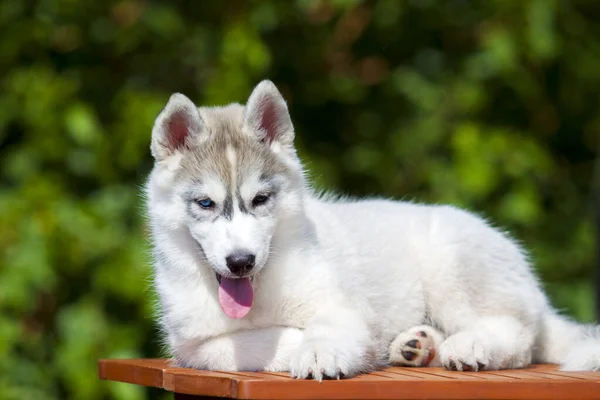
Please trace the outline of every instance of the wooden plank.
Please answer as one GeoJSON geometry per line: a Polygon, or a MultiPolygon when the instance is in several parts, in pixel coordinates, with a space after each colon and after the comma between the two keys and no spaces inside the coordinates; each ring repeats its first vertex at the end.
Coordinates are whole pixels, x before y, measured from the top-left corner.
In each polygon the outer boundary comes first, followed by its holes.
{"type": "Polygon", "coordinates": [[[471,375],[456,371],[450,371],[440,368],[420,368],[420,373],[427,375],[426,379],[430,379],[433,377],[440,377],[455,380],[477,380],[484,379],[478,376],[471,375]]]}
{"type": "Polygon", "coordinates": [[[167,361],[162,359],[144,359],[142,360],[99,360],[98,365],[98,371],[100,379],[130,383],[146,386],[163,388],[163,373],[164,369],[169,367],[167,361]]]}
{"type": "Polygon", "coordinates": [[[493,375],[488,373],[474,372],[459,372],[459,374],[466,376],[468,376],[482,380],[504,381],[508,381],[513,380],[515,379],[513,378],[502,376],[493,375]]]}
{"type": "MultiPolygon", "coordinates": [[[[533,375],[529,375],[520,370],[501,370],[499,371],[490,371],[486,372],[486,374],[498,376],[507,377],[519,380],[540,381],[545,381],[553,378],[539,374],[533,375]]],[[[567,377],[563,379],[568,379],[567,377]]]]}
{"type": "Polygon", "coordinates": [[[528,366],[528,370],[545,373],[545,374],[556,375],[564,377],[577,378],[587,380],[597,380],[599,373],[597,372],[584,371],[574,372],[570,372],[560,371],[556,366],[552,365],[545,365],[537,364],[529,367],[528,366]]]}
{"type": "Polygon", "coordinates": [[[478,380],[468,381],[454,380],[433,382],[428,380],[407,382],[381,381],[380,382],[348,380],[327,382],[320,384],[316,382],[294,382],[287,384],[278,382],[268,385],[245,384],[238,387],[238,398],[245,399],[291,399],[295,400],[306,399],[374,399],[389,400],[396,399],[473,400],[477,399],[500,400],[510,399],[517,400],[547,400],[552,399],[575,400],[596,400],[600,398],[600,386],[596,383],[581,381],[583,384],[574,385],[570,382],[554,383],[554,381],[540,382],[506,382],[478,380]]]}
{"type": "Polygon", "coordinates": [[[455,379],[455,378],[444,376],[433,376],[430,374],[422,372],[427,368],[406,368],[395,367],[389,368],[384,370],[385,372],[390,373],[402,375],[408,375],[416,378],[434,380],[442,380],[455,379]]]}
{"type": "Polygon", "coordinates": [[[183,370],[166,370],[164,373],[164,389],[174,392],[186,394],[193,394],[211,397],[224,397],[237,398],[238,386],[242,383],[265,382],[264,377],[251,373],[235,373],[211,371],[201,371],[189,369],[183,370]]]}
{"type": "Polygon", "coordinates": [[[387,371],[379,371],[371,373],[371,375],[377,375],[375,376],[385,377],[399,381],[400,380],[419,380],[424,379],[422,376],[406,375],[405,374],[391,373],[387,371]]]}
{"type": "Polygon", "coordinates": [[[261,372],[264,374],[269,375],[276,376],[284,378],[293,379],[290,375],[290,373],[288,372],[261,372]]]}
{"type": "Polygon", "coordinates": [[[350,379],[319,382],[293,379],[286,373],[254,372],[233,372],[203,371],[171,367],[166,360],[150,359],[146,360],[100,360],[99,365],[99,376],[105,379],[157,387],[178,393],[178,398],[191,398],[195,395],[202,399],[226,397],[230,398],[264,400],[287,399],[291,400],[310,399],[330,399],[349,400],[353,399],[404,400],[416,399],[447,400],[473,400],[477,399],[498,400],[551,400],[555,399],[574,400],[600,400],[600,372],[562,372],[556,366],[538,365],[526,369],[485,372],[463,372],[449,371],[439,368],[391,368],[350,379]]]}
{"type": "Polygon", "coordinates": [[[236,398],[238,390],[237,386],[241,380],[233,379],[229,375],[217,373],[214,375],[207,376],[203,374],[200,376],[193,373],[179,373],[175,374],[169,374],[165,376],[165,384],[163,388],[170,391],[183,394],[200,395],[208,397],[221,397],[236,398]]]}

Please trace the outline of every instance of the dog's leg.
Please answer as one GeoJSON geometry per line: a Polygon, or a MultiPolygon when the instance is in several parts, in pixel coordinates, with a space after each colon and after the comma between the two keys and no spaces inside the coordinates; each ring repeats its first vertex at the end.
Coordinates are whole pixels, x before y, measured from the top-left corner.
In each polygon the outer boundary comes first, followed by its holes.
{"type": "Polygon", "coordinates": [[[475,321],[467,328],[450,336],[441,344],[439,352],[442,365],[449,370],[467,371],[494,370],[525,367],[531,363],[534,333],[515,318],[510,316],[483,317],[475,321]]]}
{"type": "Polygon", "coordinates": [[[444,337],[441,332],[430,326],[426,325],[420,325],[407,330],[399,334],[392,342],[389,349],[389,364],[413,367],[437,367],[441,366],[439,354],[439,346],[443,342],[444,337]]]}
{"type": "Polygon", "coordinates": [[[290,370],[292,376],[300,379],[311,378],[321,381],[321,379],[350,377],[362,372],[367,372],[373,369],[376,363],[376,354],[367,325],[359,313],[343,306],[329,307],[324,306],[321,310],[310,322],[307,326],[303,343],[298,353],[292,360],[290,370]]]}
{"type": "Polygon", "coordinates": [[[298,351],[303,339],[303,331],[295,328],[281,327],[272,327],[263,329],[245,330],[216,337],[200,344],[189,341],[180,345],[174,345],[175,361],[179,366],[200,369],[231,371],[288,371],[291,359],[298,351]]]}
{"type": "Polygon", "coordinates": [[[440,359],[443,366],[452,370],[491,370],[526,367],[531,361],[535,339],[540,328],[541,318],[547,310],[547,302],[529,265],[526,254],[515,241],[473,214],[449,207],[437,207],[432,210],[428,240],[423,252],[423,261],[419,270],[427,304],[427,311],[434,324],[449,336],[440,346],[440,359]]]}

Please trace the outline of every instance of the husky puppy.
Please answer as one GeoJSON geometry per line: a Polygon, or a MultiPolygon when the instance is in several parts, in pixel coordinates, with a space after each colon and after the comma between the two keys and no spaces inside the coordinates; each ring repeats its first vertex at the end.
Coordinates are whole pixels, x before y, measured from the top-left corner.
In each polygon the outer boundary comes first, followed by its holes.
{"type": "Polygon", "coordinates": [[[201,369],[235,371],[289,371],[293,377],[318,379],[348,377],[394,363],[410,365],[440,365],[458,371],[494,370],[525,367],[532,362],[559,363],[563,370],[600,370],[600,331],[595,327],[578,325],[554,312],[532,271],[524,251],[507,235],[495,229],[474,214],[449,206],[432,206],[378,199],[358,201],[325,198],[313,195],[294,147],[294,129],[284,99],[271,81],[260,82],[244,105],[198,108],[183,94],[174,94],[155,121],[150,148],[156,162],[145,187],[153,247],[155,288],[159,296],[159,318],[170,352],[178,366],[201,369]]]}

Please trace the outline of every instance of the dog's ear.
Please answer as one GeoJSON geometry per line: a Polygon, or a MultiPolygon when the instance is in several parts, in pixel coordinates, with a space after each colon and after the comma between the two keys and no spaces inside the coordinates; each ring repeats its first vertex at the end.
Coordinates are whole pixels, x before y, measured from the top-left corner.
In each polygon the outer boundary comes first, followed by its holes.
{"type": "Polygon", "coordinates": [[[179,151],[193,148],[198,142],[198,137],[206,128],[197,108],[193,102],[183,94],[175,93],[170,98],[167,104],[155,121],[152,134],[151,152],[155,159],[160,161],[179,151]]]}
{"type": "Polygon", "coordinates": [[[260,141],[265,143],[273,148],[275,144],[286,146],[292,146],[294,138],[294,130],[285,100],[272,82],[268,80],[262,80],[255,88],[251,94],[246,105],[244,117],[244,129],[248,134],[256,136],[260,141]]]}

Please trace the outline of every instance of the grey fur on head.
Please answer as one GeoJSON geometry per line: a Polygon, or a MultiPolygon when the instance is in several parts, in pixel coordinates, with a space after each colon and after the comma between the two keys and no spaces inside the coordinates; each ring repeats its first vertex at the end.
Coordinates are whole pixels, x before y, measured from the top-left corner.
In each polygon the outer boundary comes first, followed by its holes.
{"type": "Polygon", "coordinates": [[[248,100],[246,107],[234,103],[224,107],[210,107],[198,109],[191,100],[182,94],[176,93],[171,96],[167,104],[157,118],[153,128],[151,150],[152,154],[158,162],[179,151],[196,149],[198,145],[214,135],[229,133],[230,138],[242,133],[272,147],[277,153],[282,147],[293,152],[294,128],[284,99],[274,84],[268,80],[263,80],[255,87],[248,100]]]}

